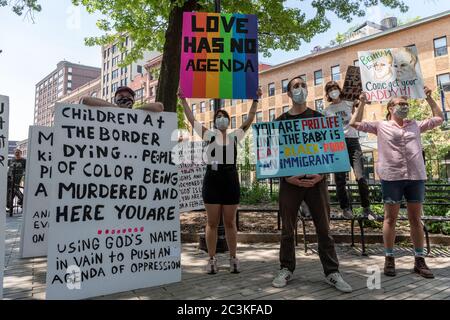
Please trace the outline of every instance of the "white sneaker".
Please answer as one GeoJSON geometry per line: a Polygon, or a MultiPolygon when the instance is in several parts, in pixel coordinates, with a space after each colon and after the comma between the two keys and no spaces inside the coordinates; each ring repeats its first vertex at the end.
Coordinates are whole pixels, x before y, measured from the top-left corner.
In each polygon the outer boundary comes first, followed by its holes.
{"type": "Polygon", "coordinates": [[[348,293],[352,292],[352,288],[349,284],[345,282],[340,273],[336,272],[327,276],[325,280],[329,285],[333,286],[338,290],[342,292],[348,293]]]}
{"type": "Polygon", "coordinates": [[[230,258],[230,273],[240,273],[240,261],[236,258],[230,258]]]}
{"type": "Polygon", "coordinates": [[[277,276],[273,279],[272,286],[277,288],[281,288],[286,286],[289,281],[292,280],[293,276],[293,273],[288,270],[287,268],[283,268],[278,272],[277,276]]]}
{"type": "Polygon", "coordinates": [[[218,272],[217,259],[214,257],[209,259],[208,262],[206,266],[206,272],[209,274],[216,274],[218,272]]]}

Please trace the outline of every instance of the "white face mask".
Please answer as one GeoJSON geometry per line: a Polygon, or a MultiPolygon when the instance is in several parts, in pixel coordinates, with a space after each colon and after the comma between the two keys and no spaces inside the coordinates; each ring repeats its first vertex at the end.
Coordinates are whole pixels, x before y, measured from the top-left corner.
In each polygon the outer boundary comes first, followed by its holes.
{"type": "Polygon", "coordinates": [[[229,122],[228,118],[224,117],[219,117],[221,118],[216,118],[215,124],[218,130],[224,130],[228,128],[229,122]]]}
{"type": "Polygon", "coordinates": [[[301,88],[295,88],[291,90],[292,96],[292,100],[297,104],[302,104],[306,101],[308,93],[307,89],[305,88],[301,88]]]}
{"type": "Polygon", "coordinates": [[[338,90],[334,90],[330,92],[329,93],[329,97],[334,100],[338,98],[340,95],[340,91],[338,90]]]}

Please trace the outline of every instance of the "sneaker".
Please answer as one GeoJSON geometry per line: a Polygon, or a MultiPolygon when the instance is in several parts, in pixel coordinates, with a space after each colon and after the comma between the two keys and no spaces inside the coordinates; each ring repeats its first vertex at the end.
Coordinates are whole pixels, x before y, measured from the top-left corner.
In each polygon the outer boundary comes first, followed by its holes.
{"type": "Polygon", "coordinates": [[[335,272],[328,275],[325,280],[329,285],[334,286],[337,290],[346,293],[348,293],[352,292],[352,287],[347,283],[346,283],[339,272],[335,272]]]}
{"type": "Polygon", "coordinates": [[[371,207],[366,207],[368,208],[363,208],[363,212],[362,213],[364,218],[369,219],[367,220],[375,221],[379,220],[378,214],[377,216],[375,213],[369,208],[371,207]]]}
{"type": "Polygon", "coordinates": [[[347,219],[353,219],[353,212],[351,208],[345,208],[342,213],[343,217],[347,219]]]}
{"type": "Polygon", "coordinates": [[[217,260],[214,256],[214,258],[210,258],[206,267],[206,270],[208,274],[216,274],[218,271],[217,260]]]}
{"type": "Polygon", "coordinates": [[[277,275],[274,279],[272,283],[272,286],[277,288],[281,288],[286,286],[289,281],[292,280],[293,276],[293,273],[286,268],[284,268],[280,270],[277,275]]]}
{"type": "Polygon", "coordinates": [[[386,256],[385,258],[384,273],[387,277],[388,276],[392,277],[396,275],[395,266],[395,258],[392,256],[386,256]]]}
{"type": "Polygon", "coordinates": [[[430,279],[434,278],[434,276],[432,272],[428,267],[425,262],[425,259],[422,257],[415,257],[415,259],[414,272],[421,276],[425,278],[429,278],[430,279]]]}
{"type": "Polygon", "coordinates": [[[236,258],[231,258],[230,261],[230,273],[236,273],[234,274],[240,273],[240,263],[238,259],[236,258]]]}

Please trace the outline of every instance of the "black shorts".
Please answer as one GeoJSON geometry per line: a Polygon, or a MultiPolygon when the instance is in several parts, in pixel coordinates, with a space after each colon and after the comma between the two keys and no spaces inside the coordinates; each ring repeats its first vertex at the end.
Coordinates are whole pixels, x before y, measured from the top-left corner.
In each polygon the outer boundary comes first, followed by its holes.
{"type": "Polygon", "coordinates": [[[207,169],[204,178],[202,192],[203,200],[205,204],[213,204],[236,205],[240,203],[240,186],[237,168],[232,169],[220,170],[216,171],[207,169]]]}

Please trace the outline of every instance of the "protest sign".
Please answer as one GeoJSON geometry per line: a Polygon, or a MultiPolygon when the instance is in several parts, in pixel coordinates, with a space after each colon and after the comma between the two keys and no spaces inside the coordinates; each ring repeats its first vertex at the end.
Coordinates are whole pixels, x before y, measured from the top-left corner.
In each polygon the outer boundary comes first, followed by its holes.
{"type": "Polygon", "coordinates": [[[419,61],[416,52],[409,48],[394,48],[392,49],[382,49],[358,52],[360,64],[361,75],[363,86],[363,90],[366,94],[368,101],[387,101],[394,97],[404,96],[415,99],[425,98],[424,88],[424,83],[419,61]]]}
{"type": "Polygon", "coordinates": [[[361,94],[362,89],[362,85],[360,73],[360,68],[355,66],[348,66],[342,91],[343,96],[342,100],[353,101],[359,99],[359,95],[361,94]]]}
{"type": "Polygon", "coordinates": [[[30,126],[29,129],[27,155],[27,163],[25,179],[24,198],[23,217],[21,241],[21,255],[23,258],[45,256],[47,255],[47,249],[48,221],[50,214],[50,195],[52,183],[52,179],[53,135],[53,128],[42,126],[30,126]]]}
{"type": "Polygon", "coordinates": [[[185,141],[177,144],[177,150],[178,158],[176,162],[178,164],[179,174],[180,213],[183,212],[187,212],[195,210],[204,209],[204,205],[203,201],[202,192],[203,181],[207,166],[203,159],[203,149],[208,143],[204,141],[185,141]]]}
{"type": "Polygon", "coordinates": [[[0,95],[0,191],[0,261],[0,300],[3,296],[3,280],[5,256],[5,219],[6,215],[5,208],[6,208],[7,188],[8,155],[8,135],[9,113],[9,97],[0,95]]]}
{"type": "Polygon", "coordinates": [[[181,281],[179,205],[178,200],[178,174],[172,153],[176,142],[170,140],[172,131],[177,127],[176,113],[160,113],[118,108],[91,108],[80,105],[57,105],[55,109],[53,183],[51,212],[49,224],[47,284],[46,299],[79,299],[181,281]]]}
{"type": "Polygon", "coordinates": [[[258,56],[257,21],[256,15],[207,13],[203,12],[184,12],[183,17],[182,44],[180,74],[180,85],[181,91],[188,98],[212,98],[235,99],[257,99],[258,77],[258,56]]]}
{"type": "Polygon", "coordinates": [[[343,130],[341,117],[317,117],[301,119],[269,122],[253,124],[254,142],[256,149],[256,174],[258,179],[301,175],[306,174],[319,174],[337,172],[345,172],[350,170],[349,158],[343,130]]]}

